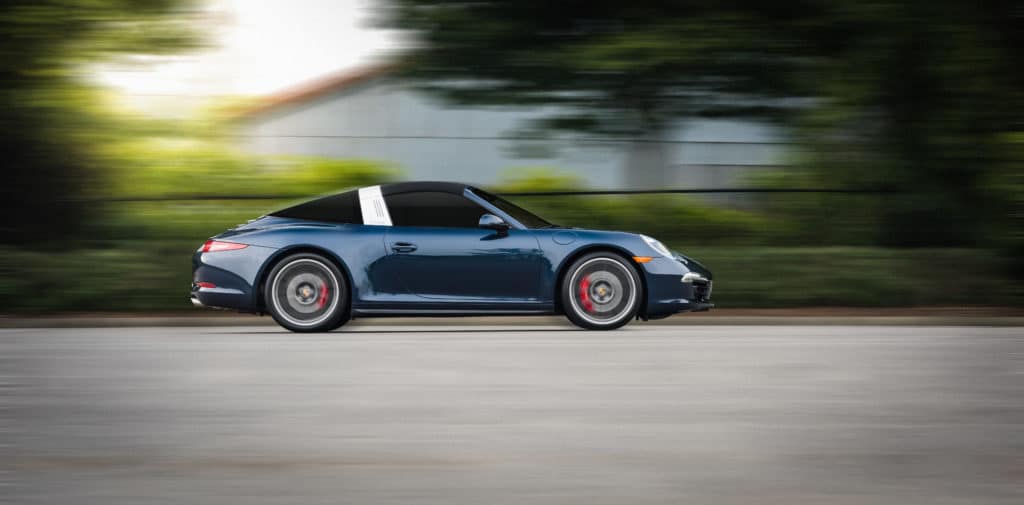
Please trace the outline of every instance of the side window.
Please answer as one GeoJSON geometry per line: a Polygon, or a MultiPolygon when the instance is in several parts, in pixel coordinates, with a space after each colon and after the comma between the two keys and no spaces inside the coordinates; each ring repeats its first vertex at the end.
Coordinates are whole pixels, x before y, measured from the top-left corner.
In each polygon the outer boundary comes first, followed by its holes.
{"type": "Polygon", "coordinates": [[[268,214],[275,216],[338,223],[363,224],[357,191],[350,191],[343,193],[332,195],[307,202],[268,214]]]}
{"type": "Polygon", "coordinates": [[[473,228],[478,227],[479,217],[488,211],[462,196],[450,193],[438,192],[413,192],[385,196],[385,200],[394,226],[450,227],[473,228]]]}

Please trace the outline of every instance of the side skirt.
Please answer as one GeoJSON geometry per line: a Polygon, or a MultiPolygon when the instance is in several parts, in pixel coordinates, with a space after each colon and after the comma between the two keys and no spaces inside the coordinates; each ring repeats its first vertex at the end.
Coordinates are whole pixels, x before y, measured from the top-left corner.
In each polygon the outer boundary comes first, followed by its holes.
{"type": "Polygon", "coordinates": [[[490,309],[365,309],[354,309],[352,313],[354,317],[408,317],[412,316],[421,317],[462,317],[485,316],[546,315],[554,315],[552,310],[512,310],[490,309]]]}

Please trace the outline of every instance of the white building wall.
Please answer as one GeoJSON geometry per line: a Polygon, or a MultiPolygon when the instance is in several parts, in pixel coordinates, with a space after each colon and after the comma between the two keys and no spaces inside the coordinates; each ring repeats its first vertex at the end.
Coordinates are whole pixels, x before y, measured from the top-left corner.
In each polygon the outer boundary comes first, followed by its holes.
{"type": "Polygon", "coordinates": [[[283,106],[248,118],[241,129],[244,147],[259,154],[285,154],[380,160],[399,166],[409,180],[451,180],[483,185],[497,183],[513,168],[535,166],[550,167],[582,176],[593,188],[664,187],[718,187],[736,185],[747,171],[779,164],[785,146],[772,128],[747,121],[708,119],[681,122],[663,136],[664,142],[581,142],[577,139],[515,140],[512,134],[528,120],[545,116],[552,109],[482,108],[455,107],[418,92],[378,79],[298,104],[283,106]],[[630,170],[628,165],[661,159],[664,166],[630,170]],[[524,151],[540,157],[522,158],[524,151]]]}

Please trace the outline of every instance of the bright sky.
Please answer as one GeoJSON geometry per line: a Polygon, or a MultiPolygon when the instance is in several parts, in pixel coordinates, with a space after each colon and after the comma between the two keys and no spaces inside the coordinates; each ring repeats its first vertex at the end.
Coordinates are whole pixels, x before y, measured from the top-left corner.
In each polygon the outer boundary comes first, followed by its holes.
{"type": "Polygon", "coordinates": [[[373,0],[210,0],[209,7],[213,13],[215,32],[211,42],[214,47],[206,51],[177,56],[169,61],[135,68],[104,68],[98,74],[99,81],[135,97],[201,97],[213,95],[262,95],[339,70],[366,64],[398,47],[397,34],[369,26],[373,13],[373,0]]]}

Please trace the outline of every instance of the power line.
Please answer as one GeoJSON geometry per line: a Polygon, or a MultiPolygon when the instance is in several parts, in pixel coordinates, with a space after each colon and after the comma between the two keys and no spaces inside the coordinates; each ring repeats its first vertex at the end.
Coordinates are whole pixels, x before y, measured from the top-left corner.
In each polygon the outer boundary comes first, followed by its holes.
{"type": "Polygon", "coordinates": [[[526,192],[509,192],[501,193],[502,196],[518,197],[537,196],[584,196],[617,195],[666,194],[711,194],[734,193],[816,193],[849,194],[871,194],[896,193],[897,191],[878,189],[821,188],[704,188],[702,189],[677,189],[655,190],[610,190],[576,191],[526,192]]]}
{"type": "Polygon", "coordinates": [[[755,145],[782,146],[799,145],[801,142],[789,141],[741,141],[719,140],[648,139],[634,138],[577,137],[569,138],[555,138],[540,136],[456,136],[434,135],[351,135],[329,134],[276,134],[272,135],[250,134],[232,134],[228,137],[239,138],[264,139],[339,139],[362,140],[425,140],[490,141],[529,141],[589,143],[638,143],[661,144],[696,144],[719,145],[755,145]]]}
{"type": "MultiPolygon", "coordinates": [[[[860,188],[701,188],[695,189],[629,190],[556,191],[506,192],[498,193],[503,196],[512,197],[580,196],[646,195],[661,194],[778,194],[788,193],[793,194],[893,194],[904,192],[900,190],[860,188]]],[[[152,202],[199,201],[255,201],[292,200],[311,197],[307,194],[268,194],[246,195],[213,194],[209,195],[176,195],[136,196],[86,199],[91,202],[139,203],[152,202]]]]}

